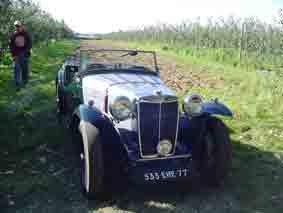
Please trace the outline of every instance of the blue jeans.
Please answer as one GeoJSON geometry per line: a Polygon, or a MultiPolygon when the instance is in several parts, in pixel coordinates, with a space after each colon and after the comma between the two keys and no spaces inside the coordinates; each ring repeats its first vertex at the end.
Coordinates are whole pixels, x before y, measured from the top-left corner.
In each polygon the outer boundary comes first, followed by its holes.
{"type": "Polygon", "coordinates": [[[25,85],[27,83],[29,75],[29,66],[28,68],[29,62],[29,58],[22,54],[18,56],[17,56],[14,62],[14,77],[16,85],[20,85],[22,81],[25,85]]]}

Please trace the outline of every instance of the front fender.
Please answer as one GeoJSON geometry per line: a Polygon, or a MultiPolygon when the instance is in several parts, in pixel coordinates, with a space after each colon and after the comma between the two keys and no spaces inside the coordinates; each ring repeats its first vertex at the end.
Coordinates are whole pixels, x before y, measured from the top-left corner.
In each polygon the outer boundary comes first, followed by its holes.
{"type": "Polygon", "coordinates": [[[90,123],[100,130],[103,129],[106,121],[106,119],[102,112],[97,109],[98,108],[88,106],[83,104],[82,104],[78,106],[74,113],[81,121],[89,122],[90,123]]]}
{"type": "Polygon", "coordinates": [[[217,101],[212,101],[214,102],[207,102],[203,103],[202,108],[202,113],[204,113],[212,115],[221,115],[231,117],[233,117],[233,114],[229,108],[222,103],[221,103],[217,101]]]}
{"type": "Polygon", "coordinates": [[[107,152],[105,153],[107,158],[112,161],[124,159],[126,155],[126,151],[123,146],[121,140],[119,133],[118,133],[110,119],[102,113],[99,109],[82,104],[80,105],[79,105],[75,111],[74,115],[78,117],[80,121],[83,121],[91,124],[98,129],[101,137],[103,146],[107,152]]]}

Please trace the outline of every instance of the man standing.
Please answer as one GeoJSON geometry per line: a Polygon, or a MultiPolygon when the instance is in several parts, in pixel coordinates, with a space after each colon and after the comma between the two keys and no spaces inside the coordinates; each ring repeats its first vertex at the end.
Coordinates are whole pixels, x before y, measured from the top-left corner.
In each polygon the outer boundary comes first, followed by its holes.
{"type": "Polygon", "coordinates": [[[13,58],[14,64],[14,75],[16,86],[19,86],[21,83],[21,78],[22,80],[24,85],[28,82],[29,72],[29,61],[30,53],[32,46],[32,41],[30,36],[24,29],[20,21],[15,21],[14,24],[15,28],[15,32],[11,35],[9,43],[10,51],[13,58]]]}

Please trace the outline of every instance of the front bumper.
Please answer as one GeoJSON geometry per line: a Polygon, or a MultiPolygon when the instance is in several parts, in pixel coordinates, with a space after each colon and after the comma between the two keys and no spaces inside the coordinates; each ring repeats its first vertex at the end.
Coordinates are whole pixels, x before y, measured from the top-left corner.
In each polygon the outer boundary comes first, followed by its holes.
{"type": "Polygon", "coordinates": [[[148,160],[131,162],[128,168],[128,175],[131,182],[139,184],[150,183],[154,183],[170,181],[176,181],[183,180],[191,178],[194,174],[192,161],[191,157],[185,157],[181,158],[172,158],[152,160],[148,160]]]}

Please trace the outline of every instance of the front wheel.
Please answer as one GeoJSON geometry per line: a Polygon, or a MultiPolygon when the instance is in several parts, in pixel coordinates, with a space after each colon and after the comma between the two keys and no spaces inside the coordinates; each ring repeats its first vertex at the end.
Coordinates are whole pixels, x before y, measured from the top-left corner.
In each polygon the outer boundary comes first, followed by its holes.
{"type": "Polygon", "coordinates": [[[91,124],[86,122],[81,121],[79,126],[79,130],[82,141],[82,146],[80,154],[80,164],[81,170],[80,172],[82,189],[84,193],[88,199],[103,199],[105,196],[105,173],[103,153],[102,145],[101,140],[98,129],[91,124]]]}
{"type": "Polygon", "coordinates": [[[228,129],[222,121],[214,117],[210,117],[207,121],[207,129],[206,134],[203,141],[201,158],[200,167],[200,171],[201,179],[206,183],[214,185],[220,183],[224,178],[227,174],[230,168],[231,164],[232,155],[231,148],[231,144],[228,129]]]}

